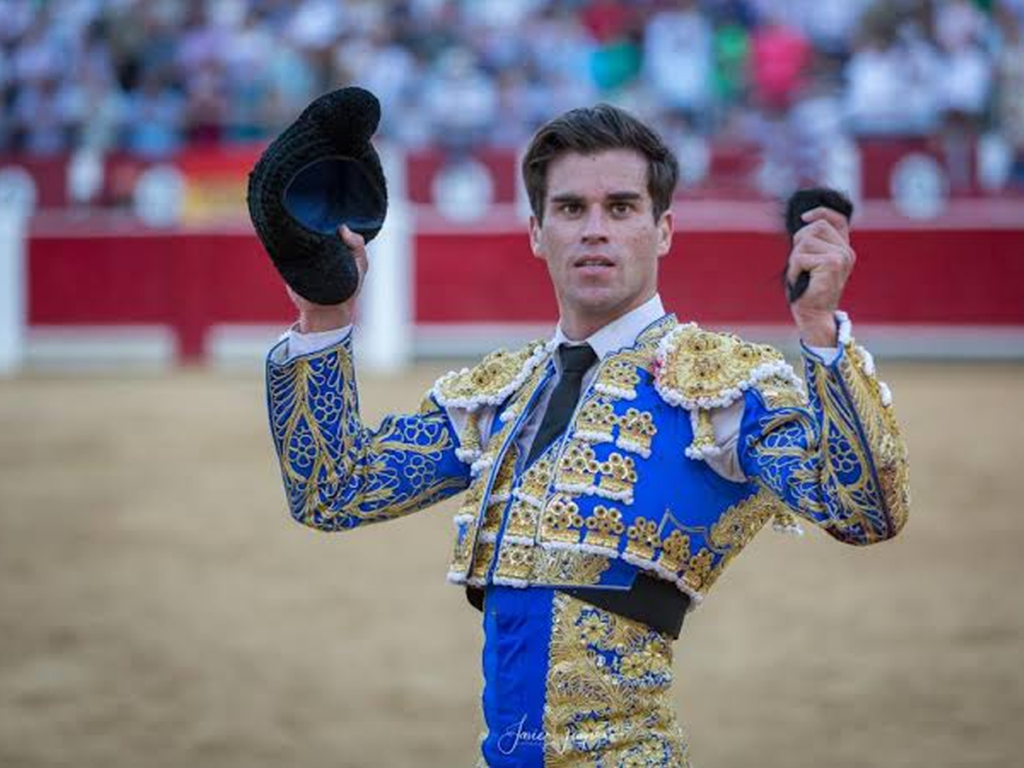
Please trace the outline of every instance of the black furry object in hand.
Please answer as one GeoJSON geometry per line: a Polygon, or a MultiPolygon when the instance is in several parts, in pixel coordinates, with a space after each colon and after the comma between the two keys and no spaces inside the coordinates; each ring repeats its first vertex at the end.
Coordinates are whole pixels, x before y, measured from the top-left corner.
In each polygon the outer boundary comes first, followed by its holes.
{"type": "Polygon", "coordinates": [[[254,229],[283,279],[299,295],[316,304],[338,304],[352,297],[358,286],[358,269],[350,249],[336,233],[343,223],[368,242],[379,233],[387,212],[387,190],[380,159],[370,140],[380,120],[380,105],[373,93],[357,87],[347,87],[325,94],[314,101],[266,149],[249,175],[247,202],[254,229]]]}
{"type": "MultiPolygon", "coordinates": [[[[808,223],[802,219],[802,214],[819,207],[826,207],[843,215],[848,221],[852,218],[854,206],[847,196],[836,190],[824,187],[799,189],[790,196],[787,202],[784,215],[786,230],[792,246],[795,233],[808,223]]],[[[798,300],[806,290],[810,281],[810,273],[805,271],[800,273],[793,283],[785,282],[788,301],[792,303],[798,300]]]]}

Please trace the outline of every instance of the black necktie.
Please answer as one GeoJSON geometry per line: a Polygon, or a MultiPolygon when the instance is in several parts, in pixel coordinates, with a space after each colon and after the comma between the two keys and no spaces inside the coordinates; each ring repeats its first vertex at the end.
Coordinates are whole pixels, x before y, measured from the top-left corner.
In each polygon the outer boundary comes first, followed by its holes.
{"type": "Polygon", "coordinates": [[[575,409],[580,394],[583,376],[597,360],[596,352],[587,344],[576,346],[560,346],[559,355],[562,367],[562,374],[550,398],[540,426],[532,444],[527,461],[527,466],[548,447],[565,429],[575,409]]]}

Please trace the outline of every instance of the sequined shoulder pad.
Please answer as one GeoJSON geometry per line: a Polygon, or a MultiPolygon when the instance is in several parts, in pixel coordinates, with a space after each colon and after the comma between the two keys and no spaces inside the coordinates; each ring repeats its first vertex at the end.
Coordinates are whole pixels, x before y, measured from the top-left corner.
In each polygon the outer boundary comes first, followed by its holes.
{"type": "Polygon", "coordinates": [[[537,367],[545,361],[550,353],[549,345],[542,341],[535,341],[516,351],[498,350],[488,355],[474,367],[450,372],[438,379],[430,392],[442,407],[466,409],[471,412],[488,405],[499,405],[522,386],[537,367]]]}
{"type": "Polygon", "coordinates": [[[787,383],[799,391],[801,382],[791,367],[777,350],[770,346],[746,342],[733,334],[707,331],[692,323],[676,326],[659,343],[655,384],[659,395],[667,402],[690,411],[726,407],[743,396],[744,391],[762,382],[771,381],[774,388],[787,383]]]}

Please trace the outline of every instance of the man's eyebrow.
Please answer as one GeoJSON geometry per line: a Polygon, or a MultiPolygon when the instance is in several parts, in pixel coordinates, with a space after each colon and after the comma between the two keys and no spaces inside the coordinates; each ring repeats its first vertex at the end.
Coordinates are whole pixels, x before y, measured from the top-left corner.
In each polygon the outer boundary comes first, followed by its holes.
{"type": "Polygon", "coordinates": [[[567,192],[551,196],[549,200],[553,203],[576,202],[583,202],[583,196],[575,193],[567,192]]]}
{"type": "MultiPolygon", "coordinates": [[[[608,193],[604,198],[613,202],[624,201],[634,201],[642,198],[642,193],[634,191],[618,191],[608,193]]],[[[578,202],[583,202],[584,196],[577,193],[568,192],[557,194],[550,196],[551,203],[578,202]]]]}
{"type": "Polygon", "coordinates": [[[642,199],[642,194],[634,191],[621,191],[617,192],[611,192],[605,198],[614,201],[630,201],[642,199]]]}

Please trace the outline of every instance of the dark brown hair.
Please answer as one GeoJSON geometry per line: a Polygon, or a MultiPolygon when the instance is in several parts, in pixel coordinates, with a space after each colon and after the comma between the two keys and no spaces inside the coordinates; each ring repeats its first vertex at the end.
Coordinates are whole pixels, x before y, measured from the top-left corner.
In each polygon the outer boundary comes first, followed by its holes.
{"type": "Polygon", "coordinates": [[[523,158],[521,170],[532,210],[537,219],[542,222],[547,188],[547,173],[550,163],[565,152],[574,152],[587,155],[611,149],[633,149],[648,160],[647,182],[655,221],[670,207],[679,174],[677,159],[655,131],[627,112],[611,105],[603,103],[593,107],[573,109],[546,123],[535,134],[523,158]]]}

